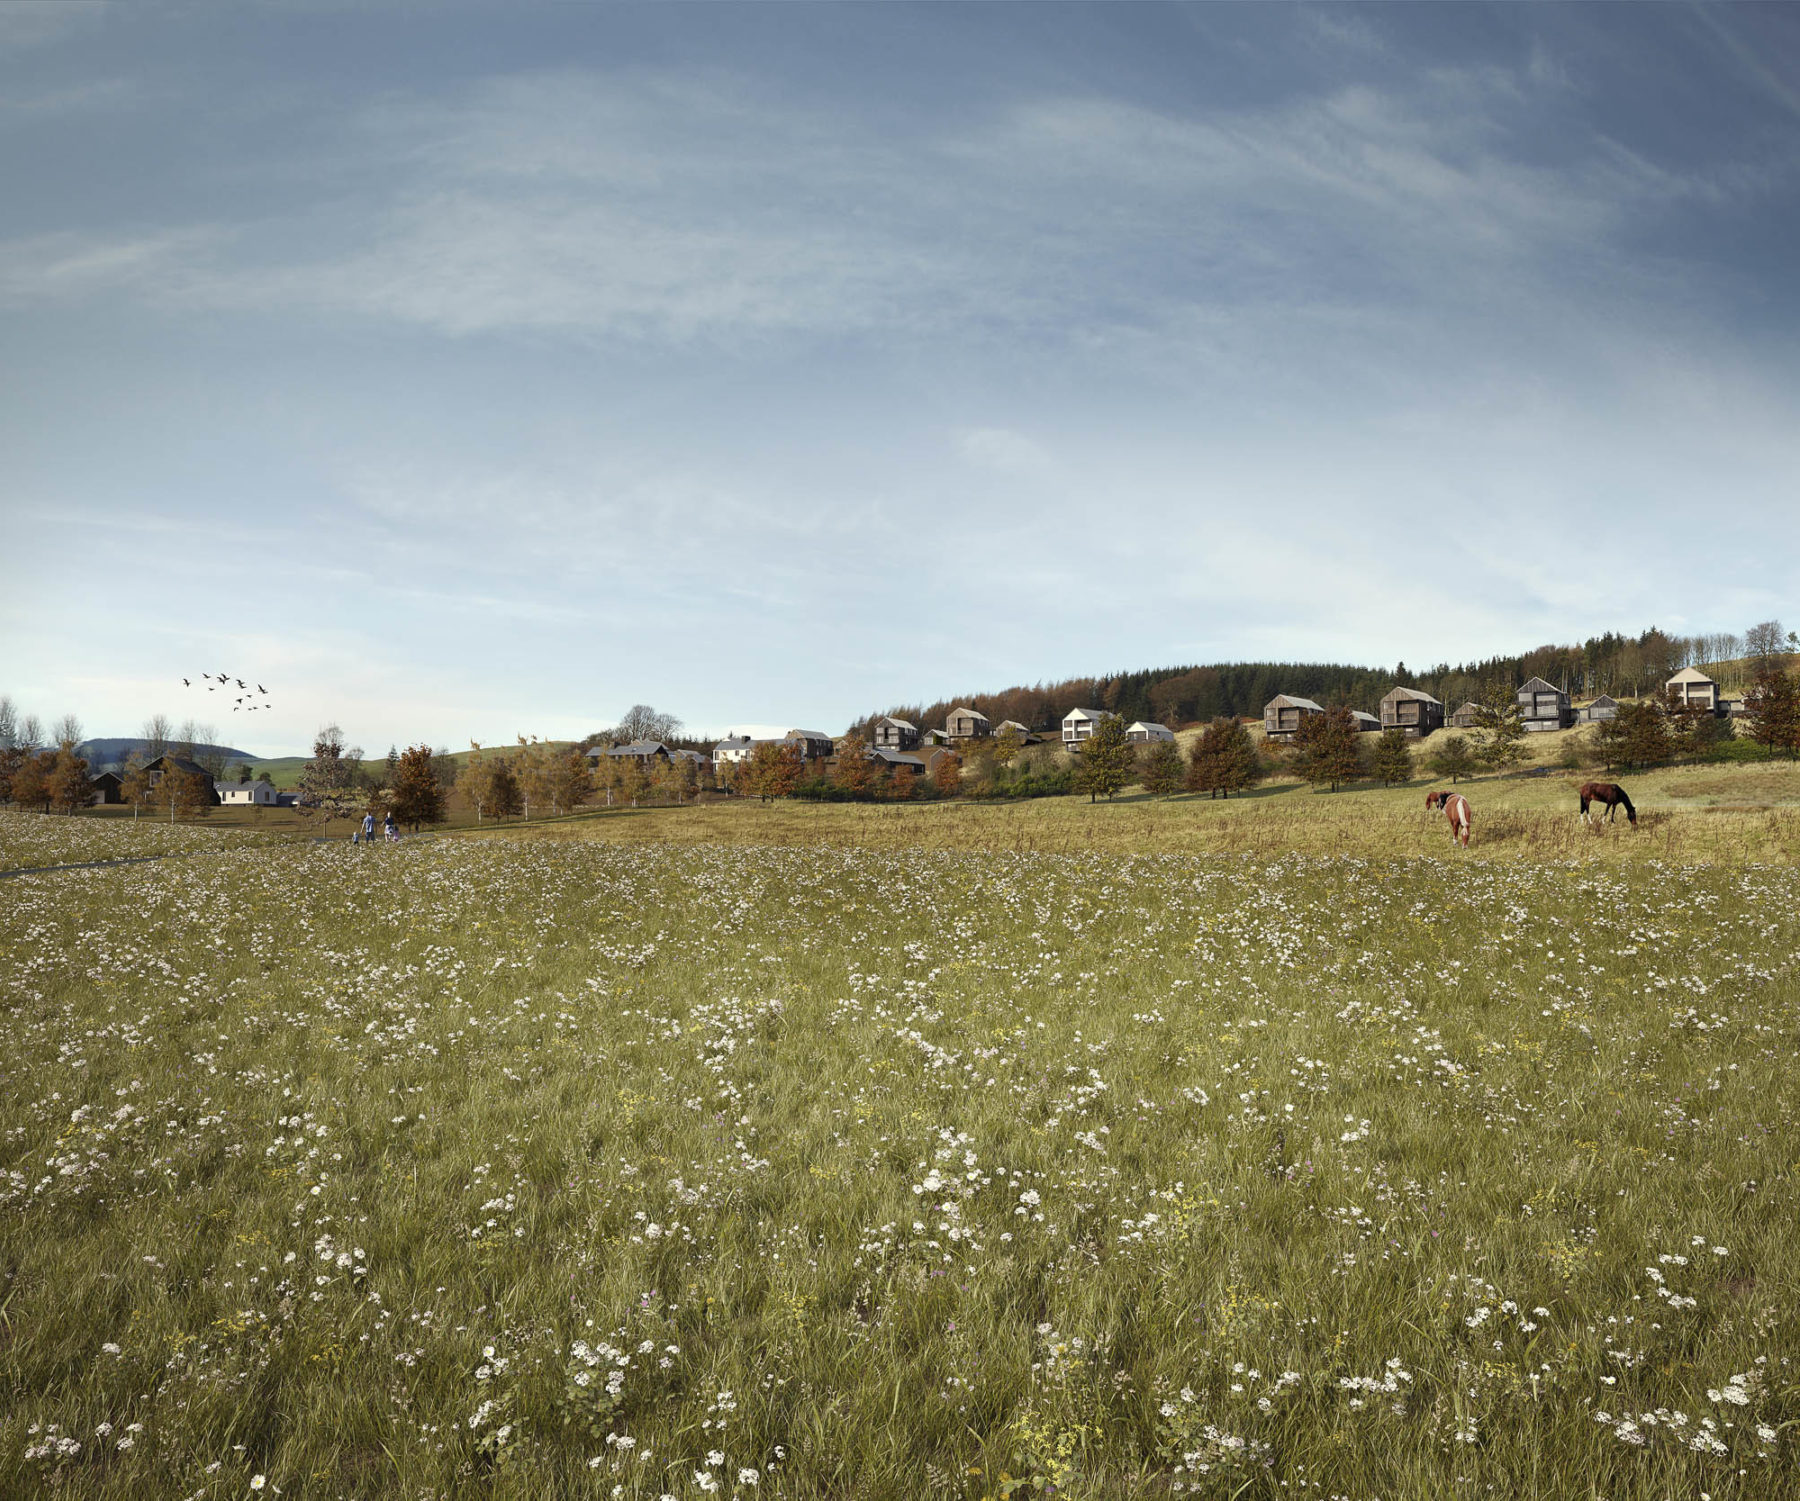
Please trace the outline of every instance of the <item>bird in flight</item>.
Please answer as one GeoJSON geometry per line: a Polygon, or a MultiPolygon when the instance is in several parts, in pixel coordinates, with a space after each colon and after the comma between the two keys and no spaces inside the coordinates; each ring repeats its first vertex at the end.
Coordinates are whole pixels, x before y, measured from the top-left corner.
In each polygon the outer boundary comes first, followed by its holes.
{"type": "Polygon", "coordinates": [[[191,686],[190,680],[184,677],[183,680],[184,686],[191,686]]]}
{"type": "Polygon", "coordinates": [[[259,684],[258,685],[258,691],[266,696],[268,691],[266,688],[259,684]]]}

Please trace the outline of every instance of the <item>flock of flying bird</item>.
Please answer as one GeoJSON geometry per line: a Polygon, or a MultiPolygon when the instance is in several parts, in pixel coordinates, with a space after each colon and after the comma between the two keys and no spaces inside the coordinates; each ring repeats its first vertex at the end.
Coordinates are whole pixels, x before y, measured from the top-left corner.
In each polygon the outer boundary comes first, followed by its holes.
{"type": "MultiPolygon", "coordinates": [[[[217,691],[222,687],[229,691],[232,684],[241,689],[247,690],[234,701],[233,712],[250,712],[269,709],[272,705],[254,701],[257,694],[267,696],[268,690],[258,683],[253,690],[247,688],[244,680],[235,678],[227,673],[212,674],[202,672],[202,678],[208,681],[207,691],[217,691]]],[[[182,680],[185,687],[196,686],[185,676],[182,680]]]]}

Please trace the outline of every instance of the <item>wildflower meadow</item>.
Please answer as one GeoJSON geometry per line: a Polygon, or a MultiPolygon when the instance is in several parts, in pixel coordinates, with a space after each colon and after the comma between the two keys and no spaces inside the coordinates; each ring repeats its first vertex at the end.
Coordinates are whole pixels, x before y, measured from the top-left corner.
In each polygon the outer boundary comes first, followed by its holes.
{"type": "Polygon", "coordinates": [[[449,837],[384,847],[223,845],[144,865],[15,877],[0,884],[0,1384],[0,1494],[87,1497],[1263,1497],[1766,1497],[1800,1493],[1796,1331],[1800,871],[1786,865],[828,848],[449,837]]]}

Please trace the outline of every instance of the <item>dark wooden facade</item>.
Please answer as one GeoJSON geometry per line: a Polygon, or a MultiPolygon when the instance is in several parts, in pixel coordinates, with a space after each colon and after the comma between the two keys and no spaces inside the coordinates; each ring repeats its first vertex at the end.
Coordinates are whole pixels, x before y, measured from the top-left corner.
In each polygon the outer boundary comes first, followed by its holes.
{"type": "Polygon", "coordinates": [[[1440,701],[1418,689],[1397,686],[1381,699],[1381,722],[1383,729],[1399,728],[1410,738],[1421,738],[1442,727],[1444,720],[1444,707],[1440,701]]]}
{"type": "Polygon", "coordinates": [[[1269,701],[1264,710],[1264,725],[1266,737],[1271,741],[1289,742],[1298,730],[1302,719],[1312,715],[1322,715],[1325,711],[1322,706],[1309,699],[1283,694],[1269,701]]]}
{"type": "Polygon", "coordinates": [[[873,744],[878,749],[896,752],[905,752],[914,749],[919,743],[920,733],[917,727],[909,722],[890,716],[885,716],[875,722],[873,744]]]}
{"type": "Polygon", "coordinates": [[[1544,732],[1569,728],[1575,721],[1570,697],[1565,691],[1538,677],[1533,677],[1518,689],[1515,696],[1523,728],[1529,732],[1544,732]]]}

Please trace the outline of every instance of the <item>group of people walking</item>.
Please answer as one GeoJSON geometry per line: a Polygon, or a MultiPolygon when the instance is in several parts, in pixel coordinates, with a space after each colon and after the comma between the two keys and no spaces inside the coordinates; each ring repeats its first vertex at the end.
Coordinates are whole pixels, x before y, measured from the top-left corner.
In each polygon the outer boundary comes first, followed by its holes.
{"type": "MultiPolygon", "coordinates": [[[[366,811],[359,830],[354,827],[352,833],[352,844],[372,845],[376,839],[376,826],[374,814],[366,811]]],[[[393,814],[391,810],[385,813],[382,827],[386,841],[392,843],[399,841],[400,833],[393,814]]]]}

